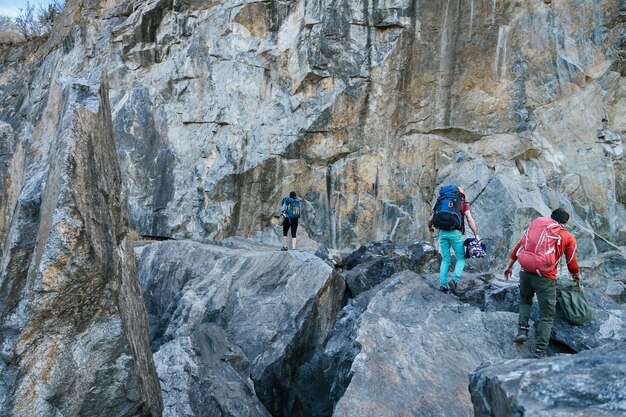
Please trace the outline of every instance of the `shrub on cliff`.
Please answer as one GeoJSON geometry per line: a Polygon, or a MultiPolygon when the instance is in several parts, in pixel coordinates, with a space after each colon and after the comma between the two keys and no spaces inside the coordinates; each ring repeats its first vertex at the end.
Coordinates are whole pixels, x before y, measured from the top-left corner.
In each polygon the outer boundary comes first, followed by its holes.
{"type": "Polygon", "coordinates": [[[14,44],[18,42],[23,39],[18,30],[18,28],[14,20],[6,16],[0,16],[0,45],[14,44]]]}
{"type": "Polygon", "coordinates": [[[35,6],[27,2],[25,9],[20,9],[20,13],[15,19],[15,23],[20,33],[26,40],[47,35],[54,23],[56,19],[63,11],[65,7],[65,0],[52,0],[46,5],[40,5],[38,9],[35,9],[35,6]]]}

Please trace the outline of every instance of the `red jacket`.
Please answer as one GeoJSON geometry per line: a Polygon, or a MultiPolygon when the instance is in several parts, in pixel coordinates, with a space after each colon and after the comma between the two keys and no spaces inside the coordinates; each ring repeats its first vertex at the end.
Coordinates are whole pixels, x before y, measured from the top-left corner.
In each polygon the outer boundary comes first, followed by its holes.
{"type": "MultiPolygon", "coordinates": [[[[566,257],[566,264],[568,269],[571,274],[575,275],[579,273],[579,268],[576,255],[576,248],[577,246],[576,241],[573,235],[564,229],[562,229],[559,233],[561,237],[561,244],[556,247],[556,259],[559,260],[564,253],[566,257]]],[[[525,237],[522,237],[514,248],[510,256],[513,261],[517,261],[517,255],[525,237]]],[[[557,278],[557,272],[558,260],[557,262],[549,273],[545,273],[545,277],[556,280],[557,278]]]]}

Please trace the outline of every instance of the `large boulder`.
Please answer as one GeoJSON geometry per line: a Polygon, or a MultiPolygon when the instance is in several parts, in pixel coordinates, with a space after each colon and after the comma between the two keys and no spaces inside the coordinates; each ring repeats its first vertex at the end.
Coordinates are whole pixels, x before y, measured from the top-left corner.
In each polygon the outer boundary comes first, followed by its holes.
{"type": "Polygon", "coordinates": [[[505,282],[500,280],[493,280],[485,287],[484,296],[484,307],[485,311],[506,311],[518,313],[519,311],[520,296],[519,285],[518,283],[505,282]]]}
{"type": "MultiPolygon", "coordinates": [[[[335,406],[333,416],[381,416],[385,415],[446,416],[472,414],[472,406],[467,387],[467,376],[484,361],[495,358],[502,359],[520,358],[530,354],[528,348],[511,342],[516,330],[516,314],[501,312],[484,313],[479,309],[460,302],[455,296],[441,293],[419,275],[407,271],[398,274],[380,286],[358,321],[354,342],[359,350],[351,365],[349,385],[335,406]]],[[[354,349],[350,343],[345,343],[348,349],[354,349]]]]}
{"type": "Polygon", "coordinates": [[[0,415],[8,417],[53,416],[160,416],[162,408],[161,394],[149,344],[146,312],[137,281],[135,260],[130,240],[126,193],[117,161],[112,133],[106,73],[99,89],[85,80],[54,80],[47,100],[46,115],[38,128],[46,132],[47,124],[59,119],[56,128],[48,130],[41,143],[35,145],[22,141],[15,148],[25,147],[26,169],[11,173],[15,184],[25,183],[15,203],[9,198],[1,201],[2,205],[16,204],[2,243],[0,285],[0,415]]]}
{"type": "Polygon", "coordinates": [[[626,343],[622,341],[605,347],[590,350],[573,355],[561,355],[540,360],[513,360],[500,363],[488,363],[483,365],[470,375],[470,389],[475,417],[500,417],[527,416],[550,417],[616,417],[626,415],[626,343]]]}
{"type": "Polygon", "coordinates": [[[347,257],[343,266],[348,270],[344,274],[347,284],[353,296],[357,295],[374,287],[398,272],[409,270],[416,272],[430,272],[439,268],[440,255],[432,245],[424,241],[418,241],[407,244],[398,244],[389,240],[383,241],[369,242],[361,246],[347,257]]]}
{"type": "Polygon", "coordinates": [[[609,281],[605,290],[605,294],[610,297],[617,302],[621,304],[626,303],[626,280],[622,281],[615,280],[613,281],[609,281]]]}
{"type": "Polygon", "coordinates": [[[185,241],[166,241],[137,248],[139,273],[149,317],[152,345],[164,392],[165,416],[175,416],[185,414],[201,416],[220,406],[221,413],[210,415],[240,416],[290,415],[301,402],[294,387],[296,381],[295,370],[308,360],[316,346],[321,345],[333,327],[337,315],[344,302],[345,282],[324,261],[307,252],[268,250],[257,245],[238,243],[249,248],[245,250],[185,241]],[[220,383],[228,386],[229,390],[219,389],[219,384],[210,378],[223,378],[220,383]]]}

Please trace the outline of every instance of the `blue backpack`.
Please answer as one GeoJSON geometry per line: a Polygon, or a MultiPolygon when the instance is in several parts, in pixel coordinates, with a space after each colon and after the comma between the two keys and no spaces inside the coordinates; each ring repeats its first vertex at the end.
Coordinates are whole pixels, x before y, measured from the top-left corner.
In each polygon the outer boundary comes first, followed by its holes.
{"type": "Polygon", "coordinates": [[[463,194],[459,191],[457,186],[451,185],[446,185],[440,189],[438,198],[433,210],[433,227],[442,230],[460,230],[464,233],[464,226],[463,217],[461,211],[461,205],[463,201],[463,194]]]}
{"type": "Polygon", "coordinates": [[[287,216],[291,219],[295,219],[300,218],[301,212],[301,201],[298,199],[292,199],[288,197],[283,198],[282,211],[287,213],[287,216]]]}

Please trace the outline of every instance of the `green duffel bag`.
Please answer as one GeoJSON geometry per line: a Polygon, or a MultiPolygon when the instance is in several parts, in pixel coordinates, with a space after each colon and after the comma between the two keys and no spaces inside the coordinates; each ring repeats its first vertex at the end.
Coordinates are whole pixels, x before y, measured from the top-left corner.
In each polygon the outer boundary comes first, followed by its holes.
{"type": "Polygon", "coordinates": [[[593,316],[591,307],[579,283],[565,280],[559,279],[557,283],[557,300],[561,311],[566,320],[572,324],[577,325],[582,325],[590,322],[593,316]]]}

